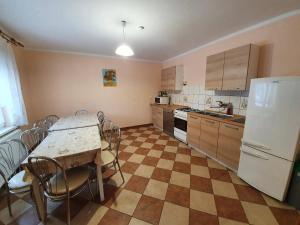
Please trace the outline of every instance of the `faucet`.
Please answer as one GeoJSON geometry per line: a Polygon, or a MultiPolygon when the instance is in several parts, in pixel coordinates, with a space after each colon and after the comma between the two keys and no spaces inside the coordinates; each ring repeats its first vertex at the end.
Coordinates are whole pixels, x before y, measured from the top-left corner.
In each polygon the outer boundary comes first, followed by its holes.
{"type": "Polygon", "coordinates": [[[212,106],[209,108],[225,108],[227,109],[226,114],[231,115],[233,114],[233,104],[231,102],[227,103],[223,103],[222,101],[215,101],[218,102],[218,106],[212,106]]]}

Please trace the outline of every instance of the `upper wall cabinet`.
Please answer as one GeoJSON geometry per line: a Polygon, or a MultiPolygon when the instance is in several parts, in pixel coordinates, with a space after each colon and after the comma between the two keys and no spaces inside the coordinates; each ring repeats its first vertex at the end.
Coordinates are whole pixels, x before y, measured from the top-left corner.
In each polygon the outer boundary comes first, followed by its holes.
{"type": "Polygon", "coordinates": [[[174,66],[163,69],[161,75],[161,89],[164,91],[181,91],[183,86],[183,82],[184,70],[183,65],[177,65],[179,66],[174,66]]]}
{"type": "Polygon", "coordinates": [[[222,53],[207,57],[206,83],[206,89],[221,90],[248,90],[250,86],[250,80],[257,77],[257,73],[259,54],[259,47],[252,44],[248,44],[237,48],[226,51],[222,53]],[[221,60],[223,55],[223,61],[221,60]]]}
{"type": "Polygon", "coordinates": [[[213,55],[207,57],[206,73],[205,88],[208,90],[221,90],[222,88],[223,72],[224,64],[224,60],[225,52],[213,55]]]}
{"type": "Polygon", "coordinates": [[[245,46],[239,47],[225,52],[224,73],[222,90],[248,90],[250,86],[250,80],[257,77],[257,73],[259,53],[259,47],[251,44],[245,46]]]}

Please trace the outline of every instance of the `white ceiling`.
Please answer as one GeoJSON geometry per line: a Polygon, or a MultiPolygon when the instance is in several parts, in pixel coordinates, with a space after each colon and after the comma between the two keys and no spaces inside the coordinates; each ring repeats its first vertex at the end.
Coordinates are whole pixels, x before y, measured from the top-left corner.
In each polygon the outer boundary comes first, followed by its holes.
{"type": "Polygon", "coordinates": [[[172,57],[236,31],[295,9],[300,8],[300,0],[52,0],[48,1],[32,0],[0,0],[0,26],[19,40],[28,48],[78,52],[114,56],[115,49],[122,41],[122,29],[120,21],[124,19],[128,21],[126,32],[127,42],[135,52],[135,58],[159,61],[165,60],[172,57]],[[146,29],[142,31],[137,28],[142,24],[146,29]]]}

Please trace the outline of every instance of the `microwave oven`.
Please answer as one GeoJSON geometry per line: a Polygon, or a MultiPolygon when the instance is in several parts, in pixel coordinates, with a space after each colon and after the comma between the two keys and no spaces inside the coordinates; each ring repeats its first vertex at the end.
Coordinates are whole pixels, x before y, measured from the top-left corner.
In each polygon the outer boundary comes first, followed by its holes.
{"type": "Polygon", "coordinates": [[[169,104],[169,97],[167,96],[162,96],[160,97],[155,97],[155,103],[158,104],[169,104]]]}

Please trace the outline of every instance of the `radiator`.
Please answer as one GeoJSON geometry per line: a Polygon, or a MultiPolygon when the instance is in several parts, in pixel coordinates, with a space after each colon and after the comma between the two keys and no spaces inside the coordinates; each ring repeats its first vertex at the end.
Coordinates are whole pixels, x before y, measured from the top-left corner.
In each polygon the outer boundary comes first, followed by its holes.
{"type": "MultiPolygon", "coordinates": [[[[4,142],[11,139],[19,139],[22,131],[20,129],[16,129],[12,131],[5,135],[0,137],[0,143],[3,142],[4,142]]],[[[0,189],[3,186],[4,182],[3,178],[0,175],[0,189]]],[[[19,153],[15,152],[16,160],[18,155],[18,154],[19,153]]],[[[12,173],[14,172],[13,170],[12,173]]],[[[1,157],[0,159],[1,161],[1,157]]]]}

